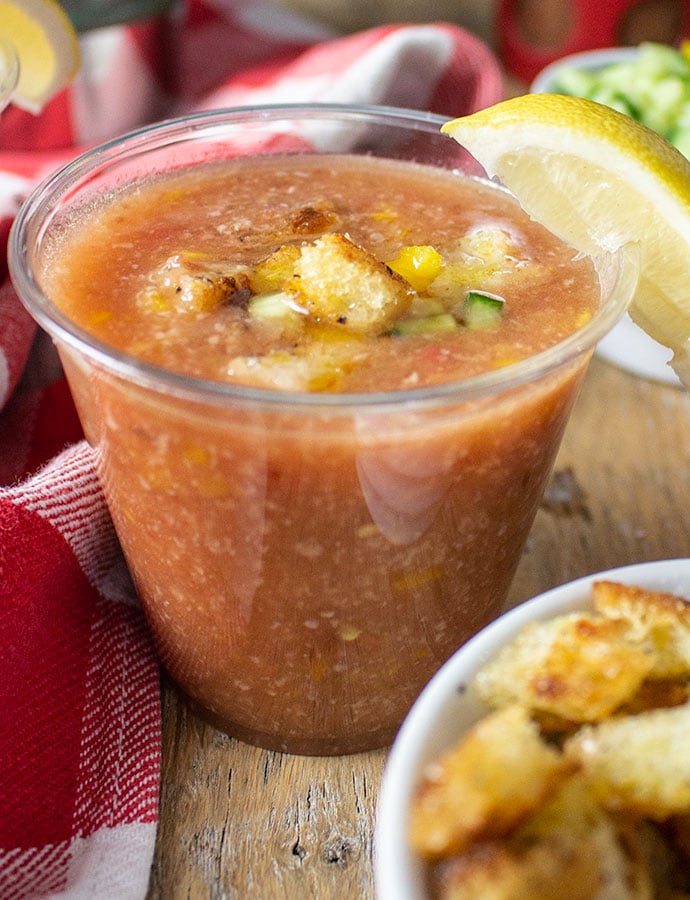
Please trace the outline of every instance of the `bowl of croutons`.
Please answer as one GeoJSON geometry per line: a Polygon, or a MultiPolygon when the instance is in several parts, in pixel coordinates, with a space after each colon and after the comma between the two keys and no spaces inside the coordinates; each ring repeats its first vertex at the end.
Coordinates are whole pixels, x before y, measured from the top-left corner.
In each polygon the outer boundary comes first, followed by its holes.
{"type": "Polygon", "coordinates": [[[540,900],[690,898],[690,558],[633,565],[591,575],[552,590],[507,612],[457,651],[424,689],[402,726],[387,760],[377,810],[374,874],[377,900],[479,899],[540,900]]]}

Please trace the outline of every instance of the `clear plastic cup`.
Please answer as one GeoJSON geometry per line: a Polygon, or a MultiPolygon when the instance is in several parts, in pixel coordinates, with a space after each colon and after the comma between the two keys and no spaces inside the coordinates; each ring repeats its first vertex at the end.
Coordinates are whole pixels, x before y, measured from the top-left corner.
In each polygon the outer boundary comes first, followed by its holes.
{"type": "Polygon", "coordinates": [[[601,284],[601,308],[580,331],[533,358],[463,381],[430,388],[360,394],[293,393],[203,380],[159,368],[103,344],[67,318],[40,286],[37,274],[46,242],[84,204],[140,177],[244,153],[347,151],[476,172],[476,163],[452,140],[438,133],[443,119],[420,112],[366,107],[281,107],[206,113],[141,130],[82,156],[40,185],[22,208],[11,235],[11,271],[21,298],[57,344],[96,463],[111,513],[165,668],[194,707],[228,733],[259,745],[288,752],[330,754],[368,750],[388,744],[421,688],[454,650],[501,611],[593,347],[622,314],[635,287],[635,259],[624,252],[597,261],[601,284]]]}

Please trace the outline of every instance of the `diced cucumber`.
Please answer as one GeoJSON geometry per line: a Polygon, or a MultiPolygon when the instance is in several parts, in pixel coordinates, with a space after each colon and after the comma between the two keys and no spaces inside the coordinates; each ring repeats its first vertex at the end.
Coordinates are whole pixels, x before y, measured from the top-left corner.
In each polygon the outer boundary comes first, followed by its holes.
{"type": "Polygon", "coordinates": [[[304,327],[307,317],[296,308],[293,300],[284,292],[257,295],[252,298],[248,305],[248,313],[251,320],[268,324],[279,328],[283,334],[288,333],[300,333],[304,327]]]}
{"type": "Polygon", "coordinates": [[[651,78],[675,74],[681,77],[687,77],[689,68],[688,60],[683,53],[670,45],[649,41],[640,44],[639,63],[639,69],[651,78]]]}
{"type": "Polygon", "coordinates": [[[409,308],[408,314],[410,318],[424,318],[441,314],[447,311],[446,307],[442,301],[436,298],[430,297],[422,297],[416,294],[413,298],[409,308]]]}
{"type": "Polygon", "coordinates": [[[690,159],[690,127],[679,128],[674,134],[672,141],[676,147],[686,158],[690,159]]]}
{"type": "Polygon", "coordinates": [[[596,90],[598,86],[598,78],[596,72],[574,67],[565,67],[559,71],[554,79],[552,86],[552,90],[556,92],[587,98],[591,98],[592,92],[596,90]]]}
{"type": "Polygon", "coordinates": [[[631,116],[659,133],[676,146],[684,155],[688,155],[687,140],[684,135],[690,107],[690,44],[684,44],[680,51],[668,45],[652,42],[647,42],[640,45],[634,58],[589,69],[563,68],[554,80],[552,89],[558,92],[591,99],[631,116]]]}
{"type": "Polygon", "coordinates": [[[466,296],[463,307],[463,316],[466,326],[470,328],[481,328],[494,326],[498,324],[502,318],[505,302],[502,298],[495,295],[471,290],[466,296]]]}
{"type": "Polygon", "coordinates": [[[288,295],[282,292],[258,295],[252,298],[249,303],[248,310],[250,316],[258,319],[269,320],[282,320],[297,316],[299,314],[289,305],[290,301],[288,295]]]}
{"type": "Polygon", "coordinates": [[[395,335],[404,335],[434,333],[445,332],[456,330],[459,326],[457,321],[451,313],[441,313],[440,314],[432,315],[421,318],[412,318],[400,320],[394,324],[391,334],[395,335]]]}
{"type": "Polygon", "coordinates": [[[627,97],[618,89],[606,87],[598,87],[590,92],[587,96],[587,98],[639,120],[639,114],[637,109],[630,97],[627,97]]]}

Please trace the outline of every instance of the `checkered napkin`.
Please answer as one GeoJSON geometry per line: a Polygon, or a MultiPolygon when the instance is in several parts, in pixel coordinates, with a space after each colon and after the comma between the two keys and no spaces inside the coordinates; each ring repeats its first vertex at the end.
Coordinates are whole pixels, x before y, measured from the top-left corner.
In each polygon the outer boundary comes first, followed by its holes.
{"type": "MultiPolygon", "coordinates": [[[[9,283],[4,255],[0,255],[0,770],[0,896],[5,900],[27,897],[136,898],[146,894],[155,838],[160,766],[160,721],[158,667],[95,473],[93,451],[85,444],[65,382],[59,376],[52,348],[20,305],[9,283]]],[[[445,24],[386,26],[342,38],[255,0],[193,0],[164,18],[102,29],[82,36],[83,65],[76,83],[53,100],[38,119],[11,107],[0,118],[0,245],[3,249],[16,205],[36,181],[83,147],[149,121],[192,109],[291,101],[378,103],[428,109],[451,117],[499,100],[502,82],[495,61],[483,44],[461,29],[445,24]]]]}

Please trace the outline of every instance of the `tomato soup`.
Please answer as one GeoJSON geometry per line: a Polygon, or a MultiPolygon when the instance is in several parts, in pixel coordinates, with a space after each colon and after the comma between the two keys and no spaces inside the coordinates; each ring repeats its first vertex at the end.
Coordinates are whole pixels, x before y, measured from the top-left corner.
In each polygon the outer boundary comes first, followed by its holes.
{"type": "Polygon", "coordinates": [[[600,307],[600,285],[593,266],[525,216],[507,192],[474,178],[413,163],[349,156],[294,155],[217,161],[135,183],[79,210],[49,232],[36,266],[41,287],[63,314],[104,345],[173,374],[174,389],[151,390],[144,377],[125,378],[63,345],[61,354],[89,440],[95,444],[104,491],[163,663],[195,707],[230,734],[271,748],[302,753],[346,753],[389,743],[419,690],[454,650],[501,610],[590,351],[501,388],[456,391],[459,382],[497,372],[551,348],[585,325],[600,307]],[[210,385],[204,399],[196,389],[200,378],[210,385]]]}

